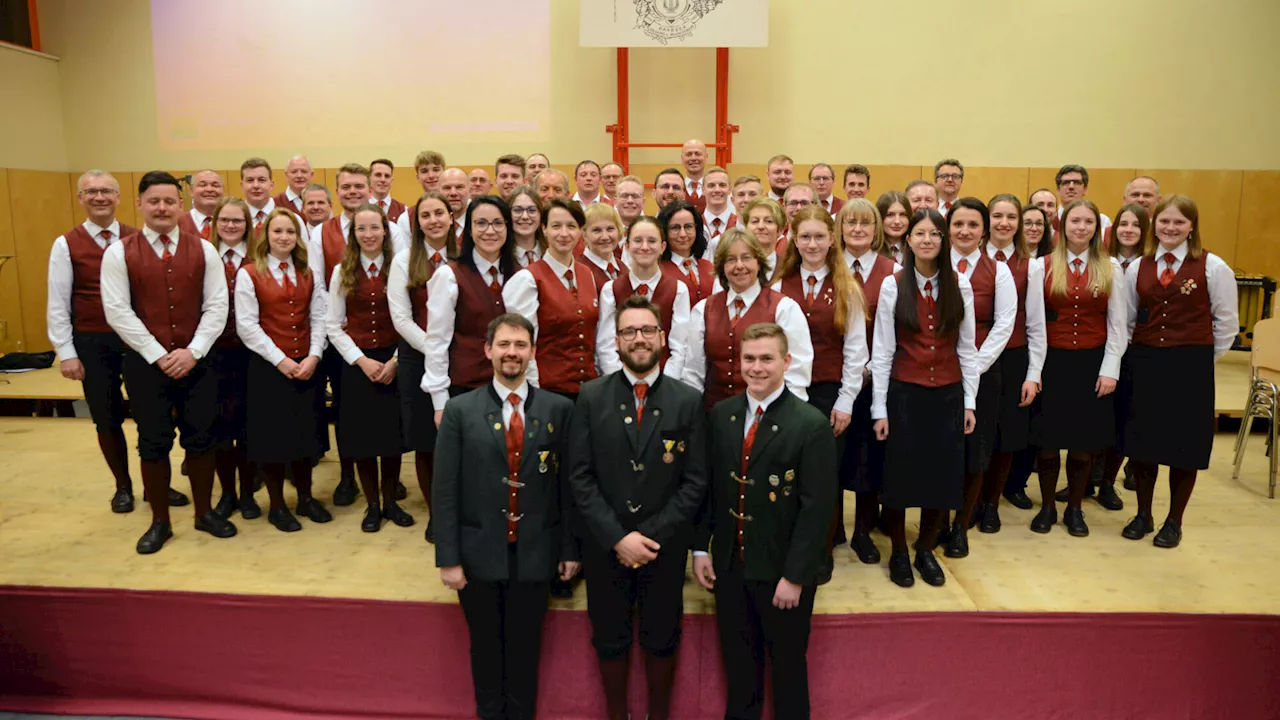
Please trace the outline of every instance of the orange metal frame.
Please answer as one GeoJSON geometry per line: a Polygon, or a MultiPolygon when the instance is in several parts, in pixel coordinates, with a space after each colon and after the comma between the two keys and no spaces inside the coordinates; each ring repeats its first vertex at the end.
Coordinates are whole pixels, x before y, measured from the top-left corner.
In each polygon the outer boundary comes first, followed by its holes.
{"type": "MultiPolygon", "coordinates": [[[[605,131],[613,136],[613,161],[622,165],[624,169],[629,169],[629,149],[634,148],[680,148],[684,143],[635,143],[630,141],[629,112],[629,61],[628,48],[617,48],[617,86],[618,118],[616,123],[606,126],[605,131]]],[[[708,148],[716,150],[715,163],[726,167],[732,160],[733,134],[739,131],[739,126],[728,123],[728,84],[729,48],[716,48],[715,127],[715,141],[707,144],[708,148]]]]}

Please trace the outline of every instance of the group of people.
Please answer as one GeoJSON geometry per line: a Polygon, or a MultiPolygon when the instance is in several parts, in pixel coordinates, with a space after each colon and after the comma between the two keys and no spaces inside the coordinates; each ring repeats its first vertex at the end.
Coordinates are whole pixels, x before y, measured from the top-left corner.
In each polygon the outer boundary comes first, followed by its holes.
{"type": "Polygon", "coordinates": [[[169,507],[189,500],[171,486],[169,455],[178,429],[198,529],[224,539],[237,533],[231,517],[257,518],[256,477],[267,485],[269,524],[286,533],[333,518],[312,487],[312,467],[330,447],[325,392],[331,388],[341,474],[331,502],[347,506],[364,494],[363,531],[416,523],[402,506],[401,459],[411,449],[443,583],[457,592],[471,631],[471,658],[479,717],[534,717],[541,627],[549,595],[582,571],[610,718],[625,718],[633,610],[638,604],[652,718],[667,718],[688,554],[697,583],[714,590],[728,685],[728,717],[760,717],[765,653],[770,656],[776,717],[809,717],[805,653],[816,588],[831,577],[833,548],[847,542],[863,563],[879,564],[876,528],[890,538],[889,578],[899,585],[946,582],[934,548],[955,559],[969,555],[969,528],[1000,532],[999,501],[1033,507],[1022,486],[1038,471],[1042,505],[1030,529],[1046,534],[1058,523],[1057,487],[1066,450],[1065,529],[1075,537],[1089,534],[1082,505],[1087,493],[1112,510],[1124,506],[1113,486],[1126,457],[1139,508],[1122,535],[1137,540],[1157,531],[1151,509],[1158,465],[1168,466],[1172,506],[1153,543],[1174,548],[1198,470],[1207,468],[1213,437],[1213,366],[1239,331],[1234,274],[1202,245],[1196,204],[1181,194],[1164,198],[1153,178],[1133,179],[1113,222],[1087,196],[1088,170],[1064,165],[1053,189],[981,200],[962,195],[964,167],[952,158],[938,163],[933,177],[869,200],[871,172],[859,164],[844,168],[845,200],[833,196],[835,170],[820,162],[798,183],[791,158],[775,156],[764,180],[708,165],[706,146],[693,140],[653,182],[657,216],[643,215],[646,183],[616,164],[578,163],[575,192],[544,156],[503,155],[489,174],[448,167],[439,152],[421,152],[414,165],[424,193],[411,204],[390,199],[392,162],[343,165],[334,177],[339,213],[303,157],[289,160],[289,189],[275,196],[268,162],[254,157],[240,167],[243,200],[227,196],[217,172],[195,172],[185,210],[180,180],[160,170],[145,174],[138,186],[139,230],[118,223],[119,186],[105,171],[87,171],[77,186],[89,218],[55,241],[49,262],[48,329],[65,377],[82,381],[104,458],[116,479],[113,512],[133,511],[120,381],[127,387],[152,523],[136,545],[139,554],[158,552],[172,535],[169,507]],[[907,548],[906,510],[921,508],[914,563],[907,548]],[[844,527],[844,491],[854,492],[853,527],[844,527]],[[291,512],[283,492],[290,480],[298,496],[291,512]]]}

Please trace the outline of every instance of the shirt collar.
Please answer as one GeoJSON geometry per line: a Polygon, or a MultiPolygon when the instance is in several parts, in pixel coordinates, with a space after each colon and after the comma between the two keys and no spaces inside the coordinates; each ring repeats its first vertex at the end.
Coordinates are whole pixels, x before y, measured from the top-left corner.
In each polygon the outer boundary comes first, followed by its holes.
{"type": "MultiPolygon", "coordinates": [[[[673,251],[671,253],[671,262],[683,270],[684,268],[684,261],[691,259],[690,257],[682,256],[673,251]]],[[[694,266],[698,265],[695,261],[694,266]]]]}
{"type": "Polygon", "coordinates": [[[190,215],[197,230],[200,230],[206,219],[211,219],[211,216],[205,214],[193,207],[190,211],[190,215]]]}
{"type": "Polygon", "coordinates": [[[616,261],[612,256],[607,259],[603,259],[594,254],[591,250],[588,250],[583,253],[583,258],[587,259],[598,267],[603,270],[607,270],[610,264],[614,264],[615,272],[617,269],[616,261]]]}
{"type": "MultiPolygon", "coordinates": [[[[270,215],[275,208],[274,198],[269,197],[267,201],[260,211],[264,213],[264,218],[270,215]]],[[[251,223],[259,211],[250,206],[251,223]]]]}
{"type": "Polygon", "coordinates": [[[760,293],[760,285],[754,282],[749,288],[740,294],[730,288],[726,289],[727,297],[727,304],[731,307],[736,299],[740,297],[748,308],[751,306],[760,293]]]}
{"type": "Polygon", "coordinates": [[[802,267],[801,270],[802,281],[807,285],[808,279],[811,275],[817,278],[817,283],[820,284],[824,281],[828,273],[828,268],[824,265],[816,271],[810,271],[802,267]]]}
{"type": "Polygon", "coordinates": [[[938,287],[939,272],[929,277],[924,276],[917,270],[915,270],[916,284],[922,293],[926,282],[932,282],[933,284],[932,289],[936,291],[938,287]]]}
{"type": "Polygon", "coordinates": [[[599,192],[590,202],[585,201],[580,194],[575,192],[576,193],[572,196],[572,200],[585,208],[588,204],[594,204],[602,201],[602,196],[599,192]]]}
{"type": "Polygon", "coordinates": [[[542,260],[548,264],[555,273],[557,277],[563,278],[564,274],[571,269],[571,266],[564,265],[552,257],[551,253],[548,253],[543,256],[542,260]]]}
{"type": "Polygon", "coordinates": [[[504,407],[509,406],[509,394],[514,393],[520,397],[520,405],[522,409],[528,399],[529,391],[529,385],[527,380],[522,380],[520,386],[514,390],[511,389],[502,384],[497,378],[493,379],[492,384],[497,395],[504,407]]]}
{"type": "Polygon", "coordinates": [[[238,256],[243,261],[247,256],[247,243],[242,241],[234,247],[229,247],[220,240],[218,243],[218,254],[220,258],[225,258],[227,252],[229,251],[238,256]]]}
{"type": "Polygon", "coordinates": [[[367,272],[371,266],[373,267],[377,267],[380,273],[383,271],[384,255],[380,253],[380,254],[371,259],[365,256],[361,252],[360,259],[362,268],[367,272]]]}
{"type": "Polygon", "coordinates": [[[119,239],[119,221],[114,220],[106,227],[99,226],[87,219],[82,225],[91,237],[97,239],[104,230],[112,233],[112,239],[115,240],[119,239]]]}
{"type": "Polygon", "coordinates": [[[1083,254],[1077,255],[1068,249],[1067,252],[1067,261],[1069,267],[1077,259],[1081,260],[1083,264],[1083,267],[1087,268],[1089,260],[1089,253],[1087,249],[1083,254]]]}
{"type": "Polygon", "coordinates": [[[1183,261],[1187,253],[1187,242],[1183,241],[1180,245],[1171,250],[1166,250],[1162,247],[1155,253],[1158,260],[1164,260],[1164,255],[1171,252],[1179,262],[1183,261]]]}
{"type": "Polygon", "coordinates": [[[968,261],[968,269],[971,273],[976,266],[981,256],[981,249],[977,248],[969,255],[962,255],[953,245],[950,251],[953,269],[957,266],[959,261],[963,259],[968,261]]]}
{"type": "MultiPolygon", "coordinates": [[[[155,246],[162,243],[160,234],[149,227],[144,225],[143,232],[149,243],[155,246]]],[[[180,232],[176,224],[175,227],[165,234],[169,239],[171,244],[176,248],[180,232]]]]}
{"type": "Polygon", "coordinates": [[[1006,261],[1012,259],[1016,253],[1012,242],[1007,248],[998,248],[992,243],[986,243],[986,249],[987,255],[992,259],[996,259],[997,252],[1004,252],[1006,261]]]}
{"type": "Polygon", "coordinates": [[[769,407],[778,399],[786,388],[784,383],[763,400],[758,400],[748,392],[747,395],[748,404],[747,423],[750,424],[754,417],[757,407],[761,408],[762,412],[767,412],[769,407]]]}
{"type": "Polygon", "coordinates": [[[636,376],[631,370],[624,365],[622,369],[629,383],[632,387],[639,382],[644,382],[648,384],[651,389],[655,384],[661,372],[660,367],[656,365],[651,370],[648,375],[641,377],[636,376]]]}
{"type": "Polygon", "coordinates": [[[877,255],[874,250],[869,247],[861,256],[855,256],[849,251],[845,249],[845,258],[851,268],[856,259],[859,263],[859,268],[864,272],[869,272],[873,266],[877,255]]]}
{"type": "Polygon", "coordinates": [[[704,227],[711,227],[714,219],[719,218],[723,226],[727,226],[729,221],[734,216],[734,210],[732,204],[729,204],[723,212],[719,214],[715,214],[708,210],[704,211],[704,227]]]}
{"type": "Polygon", "coordinates": [[[498,262],[490,262],[473,249],[472,259],[475,263],[477,269],[487,281],[490,276],[490,268],[497,269],[501,276],[501,270],[498,262]]]}
{"type": "Polygon", "coordinates": [[[282,261],[287,265],[287,270],[293,270],[294,267],[292,254],[281,260],[269,254],[268,253],[266,261],[273,272],[280,272],[279,266],[282,261]]]}
{"type": "Polygon", "coordinates": [[[630,280],[633,290],[637,289],[642,285],[649,286],[651,298],[663,274],[660,268],[655,271],[653,276],[646,280],[639,279],[633,272],[630,276],[630,280]]]}
{"type": "Polygon", "coordinates": [[[287,187],[285,195],[288,200],[292,203],[295,201],[299,201],[299,204],[301,204],[302,197],[298,194],[295,193],[291,187],[287,187]]]}

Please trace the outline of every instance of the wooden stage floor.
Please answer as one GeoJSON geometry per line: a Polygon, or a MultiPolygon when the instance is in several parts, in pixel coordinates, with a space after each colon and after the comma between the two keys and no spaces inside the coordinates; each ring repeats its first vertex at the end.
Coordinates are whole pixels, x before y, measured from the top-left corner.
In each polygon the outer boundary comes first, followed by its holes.
{"type": "MultiPolygon", "coordinates": [[[[403,477],[411,492],[404,505],[420,522],[407,530],[389,525],[376,535],[359,530],[363,505],[334,509],[335,521],[320,527],[303,520],[303,532],[280,534],[262,518],[250,522],[235,516],[240,535],[220,541],[191,528],[191,507],[174,509],[175,536],[161,553],[144,558],[132,548],[150,520],[144,503],[129,515],[114,515],[107,506],[114,486],[95,445],[91,421],[67,418],[0,418],[0,558],[0,584],[336,597],[455,603],[457,597],[440,584],[431,546],[422,539],[427,510],[414,481],[410,456],[403,477]]],[[[888,540],[875,535],[885,561],[878,566],[861,565],[846,546],[837,549],[835,578],[817,594],[817,612],[1026,611],[1277,613],[1280,590],[1280,556],[1269,551],[1280,545],[1280,504],[1267,498],[1264,440],[1253,437],[1240,481],[1229,479],[1233,435],[1218,435],[1211,469],[1202,474],[1188,512],[1183,546],[1169,551],[1121,538],[1120,531],[1134,512],[1134,494],[1121,491],[1127,508],[1113,514],[1086,500],[1085,510],[1093,535],[1072,539],[1059,524],[1048,536],[1029,532],[1033,512],[1002,506],[1003,531],[995,536],[971,532],[971,557],[954,561],[937,554],[949,578],[945,587],[897,588],[887,578],[888,540]]],[[[337,463],[327,458],[316,470],[317,495],[328,502],[338,475],[337,463]]],[[[684,594],[687,612],[712,612],[712,597],[690,581],[684,594]]],[[[1157,525],[1169,506],[1163,472],[1156,494],[1157,525]]],[[[572,600],[555,602],[557,608],[585,608],[585,592],[580,588],[572,600]]],[[[187,491],[188,482],[177,473],[178,455],[174,453],[175,486],[187,491]]],[[[142,497],[136,457],[133,458],[135,492],[142,497]]],[[[125,428],[133,444],[134,427],[125,428]]]]}

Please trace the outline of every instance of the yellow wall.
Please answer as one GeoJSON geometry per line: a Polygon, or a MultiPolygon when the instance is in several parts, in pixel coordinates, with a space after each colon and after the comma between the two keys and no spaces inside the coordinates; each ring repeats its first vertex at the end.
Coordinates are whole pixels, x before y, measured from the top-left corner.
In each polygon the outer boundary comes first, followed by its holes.
{"type": "Polygon", "coordinates": [[[67,170],[68,160],[63,132],[63,110],[59,84],[59,65],[55,59],[27,52],[0,44],[0,86],[3,90],[4,102],[0,115],[0,166],[46,170],[67,170]]]}

